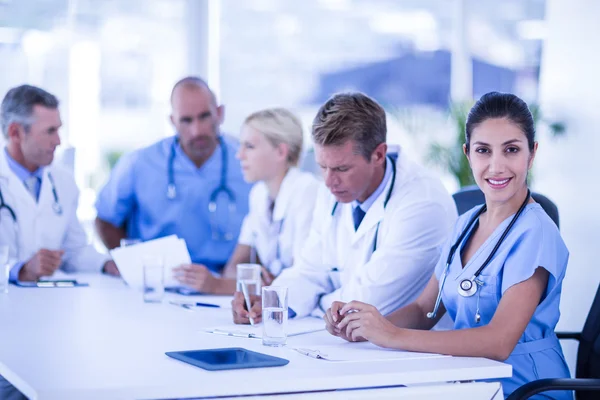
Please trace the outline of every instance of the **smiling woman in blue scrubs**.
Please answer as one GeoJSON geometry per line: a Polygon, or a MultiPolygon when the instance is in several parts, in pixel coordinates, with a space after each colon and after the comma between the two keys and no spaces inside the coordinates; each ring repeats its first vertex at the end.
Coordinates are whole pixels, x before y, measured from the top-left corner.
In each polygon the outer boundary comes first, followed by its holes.
{"type": "Polygon", "coordinates": [[[250,186],[244,181],[239,163],[235,157],[239,144],[231,138],[221,135],[219,127],[223,120],[224,108],[218,105],[214,95],[204,81],[198,78],[189,77],[181,80],[174,86],[171,97],[172,111],[171,120],[177,132],[175,136],[164,139],[148,147],[123,156],[113,171],[109,181],[99,194],[96,205],[98,214],[96,226],[102,240],[109,249],[119,246],[120,239],[127,237],[148,240],[175,234],[186,241],[192,261],[216,272],[222,269],[235,247],[243,219],[248,211],[248,197],[250,186]]]}
{"type": "MultiPolygon", "coordinates": [[[[470,111],[467,122],[465,152],[477,183],[485,195],[486,203],[471,210],[459,218],[428,285],[416,301],[384,317],[372,306],[354,301],[346,304],[335,302],[325,316],[329,333],[351,341],[368,340],[382,347],[463,356],[484,357],[507,362],[513,366],[513,377],[501,380],[506,397],[519,386],[536,379],[569,377],[569,371],[554,330],[559,318],[559,306],[562,284],[568,261],[569,253],[556,226],[539,205],[531,199],[527,185],[528,170],[532,167],[538,145],[534,138],[534,126],[532,116],[525,102],[513,95],[493,92],[483,96],[470,111]],[[447,311],[454,322],[454,329],[449,331],[429,331],[447,311]]],[[[547,394],[551,398],[572,399],[569,391],[554,391],[547,394]]],[[[533,398],[548,398],[542,394],[533,398]]]]}

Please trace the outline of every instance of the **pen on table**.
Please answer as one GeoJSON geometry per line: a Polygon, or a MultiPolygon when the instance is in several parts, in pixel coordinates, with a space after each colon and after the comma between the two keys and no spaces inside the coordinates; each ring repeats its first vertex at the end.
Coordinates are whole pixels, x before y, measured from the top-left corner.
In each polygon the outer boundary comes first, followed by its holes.
{"type": "Polygon", "coordinates": [[[227,336],[237,337],[250,338],[258,338],[257,334],[251,333],[247,333],[235,331],[227,331],[219,329],[215,329],[208,331],[210,333],[227,336]]]}
{"type": "Polygon", "coordinates": [[[248,309],[250,324],[253,325],[255,324],[254,321],[253,317],[250,316],[251,308],[251,304],[246,283],[242,279],[241,284],[242,292],[243,294],[247,309],[248,309]]]}
{"type": "Polygon", "coordinates": [[[317,359],[324,359],[324,358],[320,353],[318,350],[314,350],[301,348],[294,348],[294,350],[303,355],[317,359]]]}
{"type": "Polygon", "coordinates": [[[219,308],[222,307],[216,304],[199,302],[191,303],[183,303],[172,301],[169,303],[171,304],[184,307],[195,307],[193,306],[202,307],[215,308],[219,308]]]}

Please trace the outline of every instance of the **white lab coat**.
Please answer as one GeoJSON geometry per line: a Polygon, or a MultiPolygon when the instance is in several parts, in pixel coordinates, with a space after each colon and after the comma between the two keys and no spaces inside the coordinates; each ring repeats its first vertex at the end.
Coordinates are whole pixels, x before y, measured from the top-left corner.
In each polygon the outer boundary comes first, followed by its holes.
{"type": "Polygon", "coordinates": [[[7,210],[0,209],[0,243],[10,245],[9,260],[27,262],[39,249],[65,250],[61,269],[67,272],[78,271],[91,271],[100,272],[105,263],[110,257],[96,251],[90,243],[76,215],[79,192],[73,177],[69,171],[57,166],[45,167],[38,202],[29,193],[22,182],[12,171],[7,163],[5,151],[0,148],[0,187],[5,201],[14,211],[17,217],[17,230],[15,230],[15,223],[7,210]],[[57,214],[53,208],[55,202],[48,173],[52,174],[58,198],[63,210],[62,215],[57,214]]]}
{"type": "Polygon", "coordinates": [[[353,230],[352,205],[339,203],[333,217],[332,210],[336,200],[324,185],[319,192],[312,221],[310,235],[293,267],[286,270],[274,281],[273,286],[287,286],[289,290],[289,307],[300,317],[308,315],[322,316],[335,300],[345,301],[358,300],[374,305],[385,315],[415,300],[422,291],[431,277],[443,244],[447,238],[457,217],[456,207],[452,199],[439,180],[400,153],[397,163],[395,183],[391,197],[385,209],[383,204],[390,187],[392,179],[388,181],[384,190],[368,210],[357,231],[353,230]],[[378,222],[377,249],[372,251],[378,222]]]}
{"type": "Polygon", "coordinates": [[[319,186],[319,182],[313,174],[302,171],[296,168],[291,168],[284,178],[280,187],[271,216],[269,193],[266,184],[262,182],[257,183],[251,190],[249,200],[249,213],[244,219],[238,243],[254,247],[263,265],[269,269],[276,276],[284,269],[292,266],[293,260],[297,258],[309,233],[316,198],[319,186]]]}

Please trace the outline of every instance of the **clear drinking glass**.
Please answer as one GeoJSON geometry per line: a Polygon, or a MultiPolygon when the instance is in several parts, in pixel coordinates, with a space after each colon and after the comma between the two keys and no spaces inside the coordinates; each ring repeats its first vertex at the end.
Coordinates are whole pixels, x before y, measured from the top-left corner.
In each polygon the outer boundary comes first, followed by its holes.
{"type": "Polygon", "coordinates": [[[144,302],[153,303],[162,302],[164,295],[164,261],[162,257],[156,256],[143,257],[143,296],[144,302]]]}
{"type": "Polygon", "coordinates": [[[11,266],[9,262],[9,245],[0,245],[0,293],[8,293],[9,278],[10,268],[11,266]]]}
{"type": "Polygon", "coordinates": [[[268,346],[281,346],[285,345],[287,337],[288,311],[288,287],[267,286],[262,288],[262,311],[263,329],[262,344],[268,346]]]}
{"type": "Polygon", "coordinates": [[[245,282],[249,295],[254,295],[259,296],[261,293],[261,264],[251,264],[243,263],[237,265],[237,291],[242,292],[241,285],[242,282],[245,282]]]}

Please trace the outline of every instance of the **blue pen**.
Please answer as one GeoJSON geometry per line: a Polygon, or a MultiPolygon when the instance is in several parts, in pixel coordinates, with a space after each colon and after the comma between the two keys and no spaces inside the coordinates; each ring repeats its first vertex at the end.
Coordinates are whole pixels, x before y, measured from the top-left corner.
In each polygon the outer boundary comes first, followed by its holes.
{"type": "Polygon", "coordinates": [[[220,308],[220,305],[208,303],[196,302],[195,305],[201,307],[207,307],[216,308],[220,308]]]}

